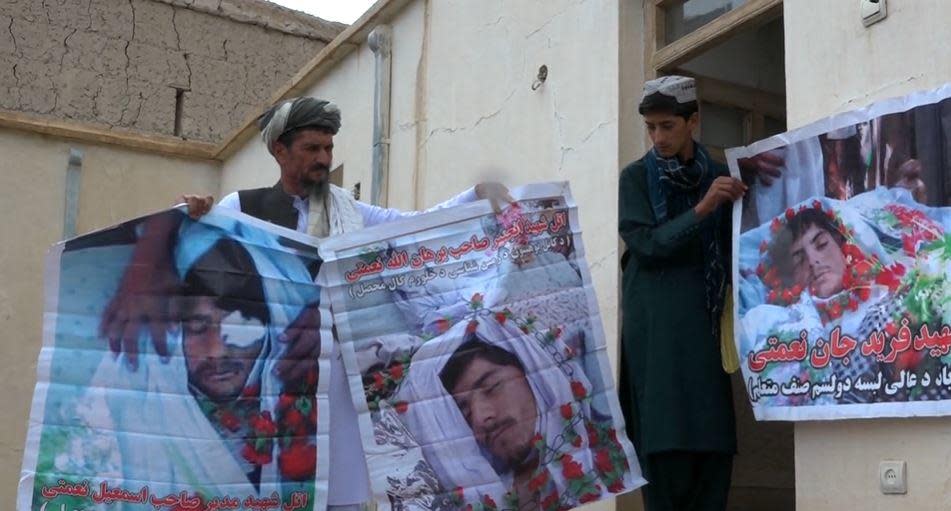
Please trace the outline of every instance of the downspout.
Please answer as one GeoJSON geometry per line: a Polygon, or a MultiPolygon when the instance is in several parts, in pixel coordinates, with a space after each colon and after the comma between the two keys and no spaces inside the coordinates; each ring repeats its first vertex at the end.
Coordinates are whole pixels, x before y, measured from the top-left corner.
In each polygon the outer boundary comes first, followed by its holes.
{"type": "Polygon", "coordinates": [[[368,36],[368,44],[375,57],[374,103],[372,171],[371,188],[371,205],[386,206],[389,169],[389,162],[391,107],[391,78],[392,70],[391,61],[392,31],[388,25],[381,25],[374,28],[368,36]]]}

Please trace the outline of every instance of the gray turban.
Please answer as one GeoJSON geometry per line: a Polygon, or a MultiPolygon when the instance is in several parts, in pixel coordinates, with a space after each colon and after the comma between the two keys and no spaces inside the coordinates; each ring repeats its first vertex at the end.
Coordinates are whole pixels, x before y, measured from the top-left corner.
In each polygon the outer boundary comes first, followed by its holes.
{"type": "Polygon", "coordinates": [[[311,97],[297,97],[276,104],[267,110],[258,120],[258,126],[262,133],[262,139],[269,149],[280,136],[289,131],[300,128],[309,127],[324,129],[333,134],[337,133],[341,125],[341,116],[339,108],[331,102],[311,97]]]}

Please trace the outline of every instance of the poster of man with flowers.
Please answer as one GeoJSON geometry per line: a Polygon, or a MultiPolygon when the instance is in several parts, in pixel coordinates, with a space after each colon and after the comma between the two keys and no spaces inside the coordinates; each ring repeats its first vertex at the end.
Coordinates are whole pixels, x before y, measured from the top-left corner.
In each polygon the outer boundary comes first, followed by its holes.
{"type": "MultiPolygon", "coordinates": [[[[55,245],[47,255],[43,341],[16,506],[19,511],[103,510],[162,511],[258,509],[314,511],[324,509],[327,477],[326,420],[318,421],[318,396],[326,396],[327,378],[322,378],[317,363],[293,357],[283,339],[291,329],[316,329],[331,322],[319,320],[319,290],[313,283],[321,262],[311,238],[217,207],[197,222],[178,209],[161,212],[55,245]],[[165,304],[163,317],[142,327],[132,322],[131,342],[119,341],[118,331],[103,328],[117,313],[119,289],[144,276],[164,282],[153,294],[138,297],[165,304]],[[144,246],[163,254],[158,265],[138,265],[136,255],[144,246]],[[290,362],[309,368],[302,377],[289,378],[274,369],[290,362]],[[150,237],[157,222],[173,225],[174,236],[150,237]]],[[[328,327],[321,338],[332,338],[328,327]]]]}
{"type": "Polygon", "coordinates": [[[877,103],[860,110],[844,113],[727,153],[730,169],[750,186],[747,196],[734,210],[734,267],[735,339],[749,397],[758,420],[806,420],[951,414],[951,84],[939,88],[877,103]]]}
{"type": "Polygon", "coordinates": [[[383,509],[468,510],[567,509],[629,491],[644,484],[632,445],[625,436],[595,296],[584,255],[575,205],[566,183],[544,183],[512,191],[518,201],[497,214],[483,201],[329,239],[319,247],[324,266],[318,281],[322,288],[321,307],[331,309],[361,430],[366,460],[375,497],[383,509]]]}

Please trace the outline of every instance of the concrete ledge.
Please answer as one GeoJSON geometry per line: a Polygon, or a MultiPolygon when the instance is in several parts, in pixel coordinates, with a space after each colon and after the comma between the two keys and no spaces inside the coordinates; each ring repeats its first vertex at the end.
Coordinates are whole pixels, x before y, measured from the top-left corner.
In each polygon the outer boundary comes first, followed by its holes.
{"type": "Polygon", "coordinates": [[[346,24],[329,21],[262,0],[153,0],[163,3],[230,19],[236,21],[261,26],[290,34],[328,42],[332,40],[348,26],[346,24]]]}
{"type": "Polygon", "coordinates": [[[63,121],[29,115],[18,112],[0,110],[0,127],[38,133],[56,137],[94,143],[121,146],[125,148],[192,159],[213,160],[216,152],[216,145],[210,143],[190,141],[176,137],[161,135],[151,135],[125,130],[111,129],[107,126],[88,123],[63,121]]]}

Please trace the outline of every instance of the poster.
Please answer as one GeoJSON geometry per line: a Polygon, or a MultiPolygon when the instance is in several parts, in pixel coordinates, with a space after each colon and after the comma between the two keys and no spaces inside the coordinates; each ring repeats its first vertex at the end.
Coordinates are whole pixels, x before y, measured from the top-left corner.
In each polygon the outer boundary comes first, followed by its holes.
{"type": "Polygon", "coordinates": [[[320,248],[324,264],[319,280],[322,290],[321,307],[331,308],[359,421],[371,484],[376,499],[383,509],[444,510],[567,509],[629,491],[644,484],[632,445],[626,437],[607,355],[598,307],[584,255],[576,208],[566,183],[547,183],[512,191],[518,202],[496,215],[485,200],[326,240],[320,248]]]}
{"type": "Polygon", "coordinates": [[[734,264],[735,334],[744,380],[756,417],[762,420],[805,420],[948,415],[951,411],[951,194],[951,86],[876,103],[866,108],[833,116],[796,130],[726,152],[731,171],[750,186],[745,199],[734,207],[734,264]]]}
{"type": "Polygon", "coordinates": [[[322,351],[319,339],[330,339],[329,328],[316,336],[319,319],[319,289],[313,284],[320,262],[311,239],[218,207],[195,222],[178,209],[161,212],[55,245],[47,254],[42,347],[17,500],[18,511],[126,510],[131,511],[320,510],[325,508],[327,423],[323,407],[327,379],[314,361],[295,356],[284,339],[292,326],[322,351]],[[162,304],[165,315],[140,329],[131,323],[106,328],[130,329],[130,343],[111,343],[99,329],[116,317],[114,305],[142,298],[162,304]],[[143,276],[166,279],[161,292],[119,298],[119,288],[143,276]],[[133,254],[147,240],[160,240],[151,264],[145,265],[133,254]],[[166,222],[170,236],[155,237],[156,222],[166,222]],[[276,375],[277,366],[297,369],[276,375]],[[158,354],[162,337],[168,354],[158,354]]]}

